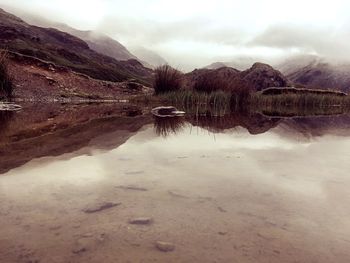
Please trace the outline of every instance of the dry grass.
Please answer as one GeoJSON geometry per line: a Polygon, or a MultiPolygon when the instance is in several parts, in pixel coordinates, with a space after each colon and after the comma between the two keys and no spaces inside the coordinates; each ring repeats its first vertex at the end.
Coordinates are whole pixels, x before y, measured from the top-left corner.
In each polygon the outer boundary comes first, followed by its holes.
{"type": "Polygon", "coordinates": [[[8,68],[8,55],[7,51],[3,50],[1,50],[0,53],[0,95],[8,99],[12,97],[13,89],[13,85],[11,76],[9,75],[8,68]]]}

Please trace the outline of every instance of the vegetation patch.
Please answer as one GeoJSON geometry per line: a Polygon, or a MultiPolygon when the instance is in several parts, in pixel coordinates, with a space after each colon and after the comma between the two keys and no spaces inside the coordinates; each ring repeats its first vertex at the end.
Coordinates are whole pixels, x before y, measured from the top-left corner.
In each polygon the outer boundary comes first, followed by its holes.
{"type": "Polygon", "coordinates": [[[6,51],[2,50],[0,52],[0,97],[3,97],[7,99],[11,98],[13,93],[13,86],[12,79],[9,73],[8,66],[8,54],[6,51]]]}

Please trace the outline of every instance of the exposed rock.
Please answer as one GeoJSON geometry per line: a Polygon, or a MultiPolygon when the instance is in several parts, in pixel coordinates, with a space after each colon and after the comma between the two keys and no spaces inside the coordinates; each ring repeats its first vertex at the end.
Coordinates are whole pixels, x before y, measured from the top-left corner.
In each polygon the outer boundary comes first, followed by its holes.
{"type": "Polygon", "coordinates": [[[52,84],[56,83],[56,79],[55,81],[54,79],[50,77],[46,77],[47,82],[48,80],[49,85],[54,85],[52,84]]]}
{"type": "Polygon", "coordinates": [[[141,225],[148,225],[152,223],[153,221],[153,219],[148,217],[142,217],[138,218],[130,219],[129,222],[130,224],[141,225]]]}
{"type": "Polygon", "coordinates": [[[157,241],[156,243],[156,247],[159,251],[166,252],[170,252],[175,250],[175,245],[171,243],[167,242],[157,241]]]}
{"type": "Polygon", "coordinates": [[[129,81],[128,83],[127,81],[127,88],[133,90],[142,91],[143,87],[144,86],[138,83],[133,81],[129,81]]]}
{"type": "Polygon", "coordinates": [[[280,72],[276,70],[272,67],[266,64],[260,63],[255,63],[250,69],[243,71],[239,74],[241,85],[243,85],[247,88],[255,91],[259,91],[266,88],[273,87],[285,87],[290,85],[286,77],[280,72]]]}
{"type": "Polygon", "coordinates": [[[104,210],[109,209],[113,207],[121,205],[121,203],[105,202],[103,203],[97,204],[87,208],[86,208],[82,210],[86,213],[92,213],[99,212],[104,210]]]}

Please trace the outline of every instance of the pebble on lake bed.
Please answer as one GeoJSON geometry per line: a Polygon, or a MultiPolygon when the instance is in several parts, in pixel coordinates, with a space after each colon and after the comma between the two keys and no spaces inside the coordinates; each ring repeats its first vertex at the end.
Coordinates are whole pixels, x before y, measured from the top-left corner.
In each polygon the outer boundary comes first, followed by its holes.
{"type": "Polygon", "coordinates": [[[100,203],[87,208],[83,209],[83,212],[88,213],[93,213],[102,211],[113,207],[121,205],[121,203],[105,202],[101,203],[100,203]]]}
{"type": "Polygon", "coordinates": [[[164,252],[170,252],[175,250],[175,245],[171,243],[167,242],[157,241],[155,245],[158,250],[164,252]]]}
{"type": "Polygon", "coordinates": [[[146,217],[141,217],[139,218],[134,218],[129,220],[130,225],[131,224],[140,225],[148,225],[152,223],[153,222],[152,218],[146,217]]]}

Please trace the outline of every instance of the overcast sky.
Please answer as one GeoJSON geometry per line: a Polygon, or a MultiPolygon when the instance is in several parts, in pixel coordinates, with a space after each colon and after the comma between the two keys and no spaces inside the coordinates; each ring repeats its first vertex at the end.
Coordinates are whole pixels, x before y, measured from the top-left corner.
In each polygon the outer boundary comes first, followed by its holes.
{"type": "Polygon", "coordinates": [[[173,65],[185,70],[206,65],[216,61],[228,61],[237,56],[246,56],[270,59],[278,58],[286,55],[306,53],[341,59],[350,59],[350,0],[344,0],[236,0],[178,0],[174,1],[160,0],[9,0],[0,0],[0,4],[24,9],[28,11],[59,22],[63,22],[79,29],[96,29],[108,34],[127,46],[142,46],[158,53],[173,65]]]}

